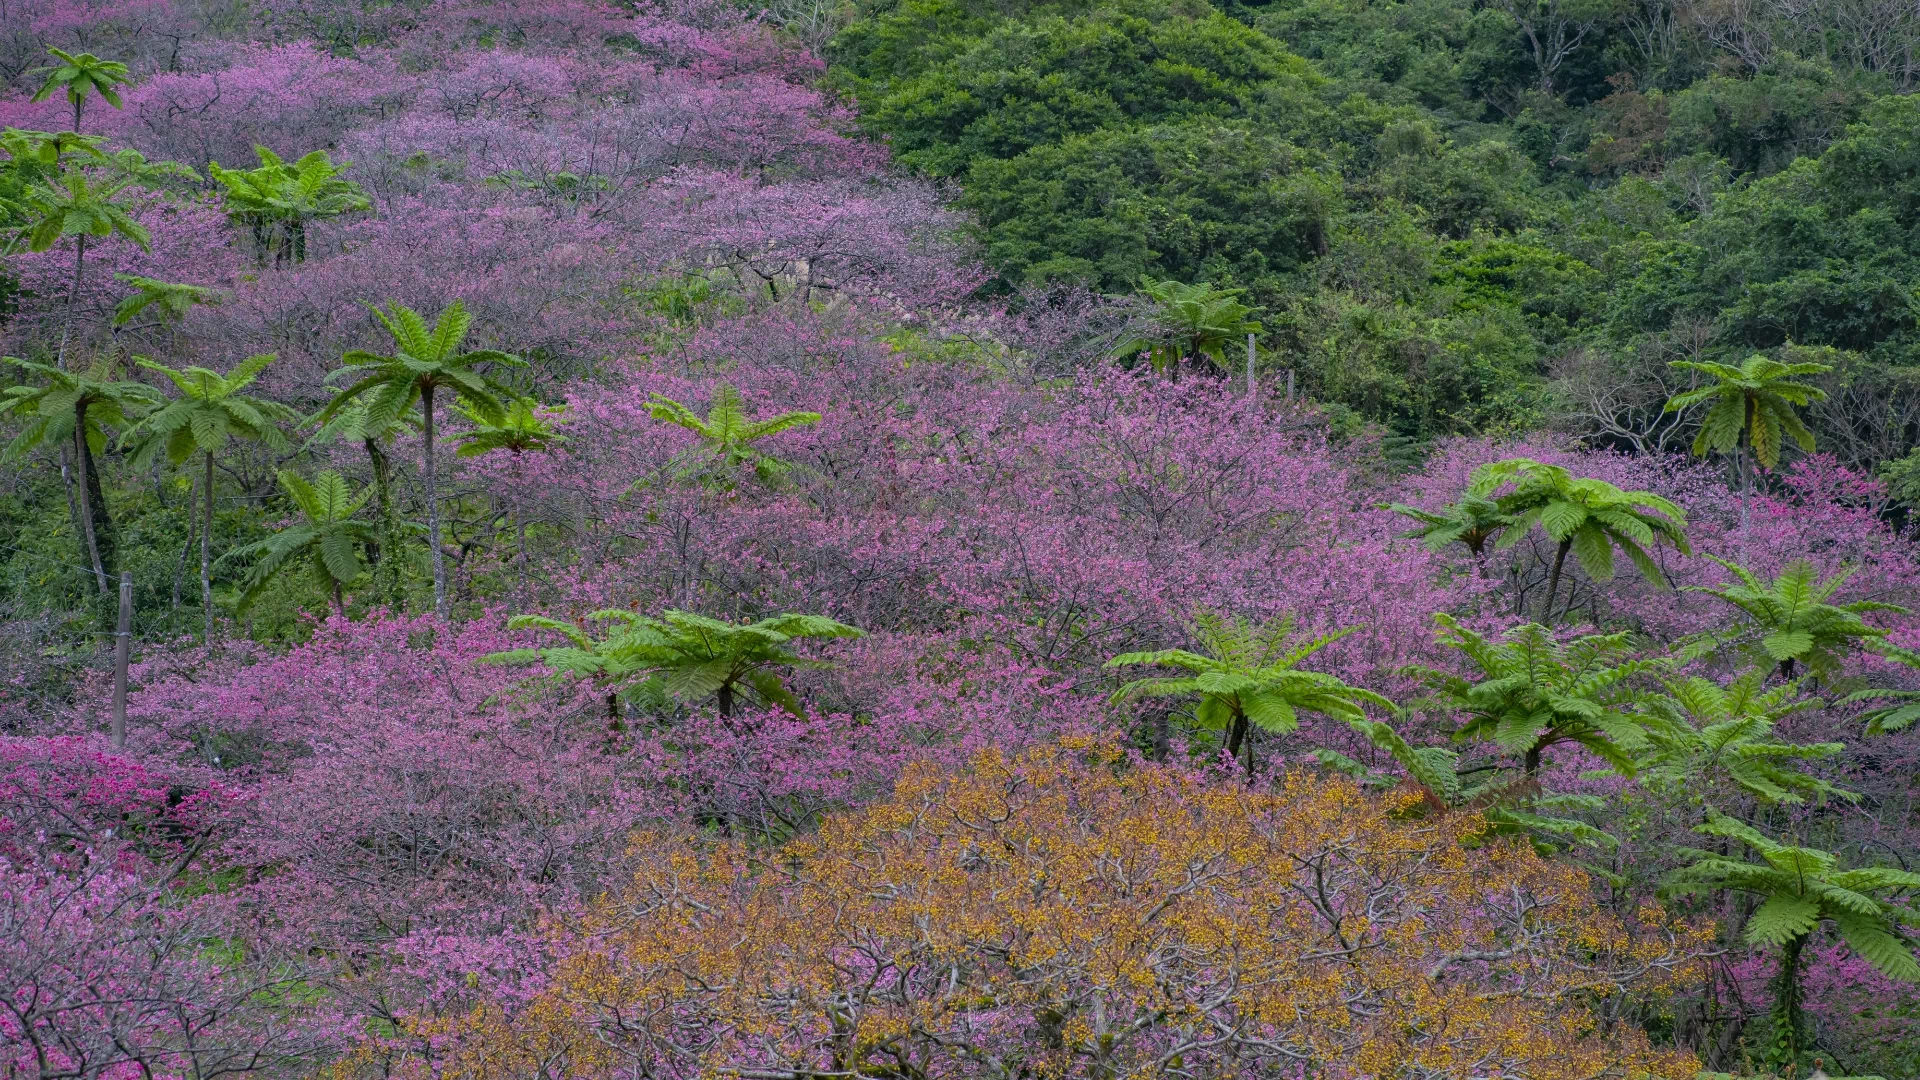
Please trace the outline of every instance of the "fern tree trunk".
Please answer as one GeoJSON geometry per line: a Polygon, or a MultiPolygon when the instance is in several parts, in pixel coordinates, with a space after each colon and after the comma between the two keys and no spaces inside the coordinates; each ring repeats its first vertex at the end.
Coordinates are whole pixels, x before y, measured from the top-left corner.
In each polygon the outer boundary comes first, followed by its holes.
{"type": "Polygon", "coordinates": [[[203,496],[203,512],[200,541],[200,578],[203,613],[203,643],[210,645],[213,639],[213,613],[211,597],[211,567],[210,546],[214,509],[214,454],[204,451],[203,496]]]}
{"type": "Polygon", "coordinates": [[[103,596],[110,591],[105,565],[102,557],[96,508],[103,499],[97,494],[99,490],[97,478],[93,474],[90,450],[86,440],[86,409],[81,407],[76,410],[75,425],[75,460],[78,473],[75,489],[85,557],[103,596]]]}
{"type": "Polygon", "coordinates": [[[1548,591],[1543,609],[1542,621],[1548,625],[1552,624],[1553,608],[1566,559],[1571,547],[1572,538],[1559,542],[1550,576],[1548,591]]]}
{"type": "Polygon", "coordinates": [[[433,388],[428,385],[422,393],[424,449],[423,454],[431,569],[433,577],[435,615],[443,620],[448,617],[447,581],[439,515],[435,442],[435,422],[433,388]]]}
{"type": "Polygon", "coordinates": [[[1253,775],[1254,769],[1253,754],[1250,737],[1250,730],[1247,717],[1237,711],[1229,727],[1227,751],[1231,760],[1239,761],[1243,745],[1246,751],[1245,767],[1249,777],[1253,775]]]}
{"type": "Polygon", "coordinates": [[[1767,1065],[1785,1076],[1797,1075],[1802,1055],[1812,1047],[1802,1006],[1799,978],[1803,951],[1808,937],[1801,935],[1783,947],[1780,966],[1772,981],[1772,1045],[1768,1050],[1767,1065]]]}
{"type": "Polygon", "coordinates": [[[382,597],[395,613],[405,611],[401,559],[401,543],[393,506],[391,461],[374,438],[364,439],[364,446],[371,462],[375,488],[376,510],[379,521],[379,549],[375,570],[375,595],[382,597]]]}
{"type": "Polygon", "coordinates": [[[76,299],[82,283],[87,234],[83,232],[76,235],[76,249],[74,266],[66,301],[61,338],[56,356],[56,366],[65,369],[65,360],[75,313],[76,299]]]}

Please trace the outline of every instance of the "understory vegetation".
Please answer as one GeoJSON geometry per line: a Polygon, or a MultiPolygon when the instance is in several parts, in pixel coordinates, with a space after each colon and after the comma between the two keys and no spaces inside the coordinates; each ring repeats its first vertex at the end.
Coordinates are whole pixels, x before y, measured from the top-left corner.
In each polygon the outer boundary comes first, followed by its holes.
{"type": "Polygon", "coordinates": [[[1539,1080],[1920,1075],[1920,547],[1920,354],[1920,14],[1863,0],[1734,4],[1631,0],[876,2],[0,0],[0,1056],[10,1076],[104,1080],[262,1076],[481,1078],[1539,1080]]]}

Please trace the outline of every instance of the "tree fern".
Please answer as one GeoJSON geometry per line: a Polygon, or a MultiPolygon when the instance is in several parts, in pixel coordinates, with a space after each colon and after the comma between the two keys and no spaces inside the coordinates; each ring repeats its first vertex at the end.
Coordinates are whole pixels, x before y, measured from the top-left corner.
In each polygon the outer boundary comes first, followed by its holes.
{"type": "Polygon", "coordinates": [[[1111,697],[1115,704],[1143,697],[1198,697],[1193,719],[1204,729],[1225,732],[1227,754],[1237,760],[1244,746],[1249,774],[1255,767],[1249,732],[1254,727],[1274,733],[1297,729],[1300,711],[1331,716],[1374,738],[1387,738],[1365,714],[1368,705],[1391,712],[1395,705],[1377,693],[1349,685],[1332,675],[1298,669],[1299,663],[1353,631],[1349,628],[1303,641],[1294,637],[1290,620],[1267,626],[1205,610],[1195,615],[1192,632],[1202,652],[1174,649],[1127,653],[1114,656],[1105,667],[1163,666],[1183,669],[1190,674],[1141,678],[1125,684],[1111,697]]]}
{"type": "Polygon", "coordinates": [[[713,699],[722,718],[733,716],[737,697],[743,691],[798,716],[803,709],[774,669],[819,666],[790,648],[799,639],[858,638],[865,632],[820,615],[782,614],[747,623],[733,623],[672,609],[655,618],[613,608],[588,615],[589,621],[608,624],[606,636],[597,640],[582,626],[535,615],[518,616],[509,622],[510,628],[545,630],[561,634],[569,643],[564,646],[516,650],[489,655],[488,662],[510,664],[544,663],[553,671],[591,679],[618,693],[624,687],[639,692],[658,692],[683,700],[713,699]]]}
{"type": "Polygon", "coordinates": [[[755,444],[781,432],[818,423],[822,418],[818,412],[790,411],[757,420],[749,419],[740,392],[727,384],[717,385],[707,415],[703,418],[681,403],[657,393],[651,394],[648,409],[650,416],[693,432],[700,439],[695,448],[681,459],[681,475],[727,486],[735,469],[750,467],[763,483],[776,484],[790,472],[792,465],[760,449],[755,444]]]}

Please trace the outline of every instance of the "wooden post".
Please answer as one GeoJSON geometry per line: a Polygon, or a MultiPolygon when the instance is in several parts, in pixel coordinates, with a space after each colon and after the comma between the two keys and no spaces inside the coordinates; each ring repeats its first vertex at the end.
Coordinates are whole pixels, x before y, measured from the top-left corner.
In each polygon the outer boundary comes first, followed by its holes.
{"type": "Polygon", "coordinates": [[[1256,353],[1255,336],[1252,332],[1247,337],[1247,394],[1251,397],[1255,392],[1255,361],[1256,353]]]}
{"type": "Polygon", "coordinates": [[[1287,372],[1286,393],[1286,399],[1290,401],[1294,398],[1295,390],[1295,374],[1293,369],[1289,368],[1287,372]]]}
{"type": "Polygon", "coordinates": [[[130,571],[122,571],[119,584],[119,601],[115,647],[111,737],[112,746],[116,750],[124,749],[127,736],[126,710],[130,636],[133,601],[133,583],[130,571]]]}

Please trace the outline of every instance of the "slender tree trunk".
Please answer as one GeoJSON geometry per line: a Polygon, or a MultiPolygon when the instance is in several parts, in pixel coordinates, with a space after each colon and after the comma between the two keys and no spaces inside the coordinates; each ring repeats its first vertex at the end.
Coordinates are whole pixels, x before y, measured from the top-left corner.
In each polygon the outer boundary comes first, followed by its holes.
{"type": "Polygon", "coordinates": [[[722,683],[716,693],[718,712],[723,719],[730,719],[734,711],[735,694],[732,682],[722,683]]]}
{"type": "Polygon", "coordinates": [[[1543,612],[1543,622],[1550,626],[1552,622],[1553,608],[1567,555],[1570,551],[1572,540],[1570,538],[1559,543],[1549,580],[1549,590],[1546,596],[1543,612]]]}
{"type": "Polygon", "coordinates": [[[447,581],[438,507],[433,390],[429,386],[423,390],[424,477],[428,515],[429,544],[434,591],[434,608],[436,616],[442,619],[448,618],[447,581]]]}
{"type": "Polygon", "coordinates": [[[211,571],[210,542],[214,512],[214,459],[211,452],[204,452],[203,513],[200,542],[200,578],[203,613],[203,644],[211,645],[213,638],[213,611],[211,597],[211,571]]]}
{"type": "Polygon", "coordinates": [[[65,371],[65,361],[73,322],[78,291],[81,287],[87,238],[87,233],[79,233],[76,238],[76,250],[73,272],[68,293],[61,337],[56,358],[56,366],[65,371]]]}
{"type": "Polygon", "coordinates": [[[87,560],[87,552],[84,547],[84,534],[78,507],[71,464],[68,457],[72,448],[62,443],[58,449],[58,457],[62,482],[68,504],[75,537],[83,545],[80,553],[83,561],[87,560]]]}
{"type": "Polygon", "coordinates": [[[1523,767],[1525,773],[1530,779],[1538,774],[1542,759],[1542,748],[1536,744],[1528,748],[1523,757],[1523,767]]]}
{"type": "Polygon", "coordinates": [[[1753,433],[1756,410],[1756,402],[1749,396],[1744,402],[1743,429],[1736,447],[1739,457],[1741,488],[1740,547],[1740,561],[1744,564],[1750,559],[1750,506],[1753,481],[1753,433]]]}
{"type": "Polygon", "coordinates": [[[190,554],[194,546],[197,524],[191,511],[191,501],[187,518],[187,535],[173,574],[171,586],[171,612],[177,614],[181,604],[182,583],[190,554]]]}
{"type": "Polygon", "coordinates": [[[90,453],[85,441],[85,409],[77,409],[75,437],[75,459],[78,475],[75,486],[78,498],[78,515],[81,521],[85,552],[103,597],[111,592],[104,564],[101,558],[90,495],[88,468],[90,453]]]}
{"type": "Polygon", "coordinates": [[[336,612],[342,621],[346,621],[347,615],[341,583],[335,579],[332,583],[332,598],[336,612]]]}
{"type": "Polygon", "coordinates": [[[399,530],[395,522],[392,492],[391,461],[374,439],[365,439],[364,445],[372,466],[375,484],[377,511],[380,523],[380,549],[376,566],[376,595],[383,595],[388,605],[396,614],[405,611],[399,530]]]}
{"type": "Polygon", "coordinates": [[[84,96],[80,96],[73,99],[73,130],[76,134],[80,132],[84,105],[84,96]]]}
{"type": "Polygon", "coordinates": [[[1794,939],[1783,947],[1779,969],[1771,983],[1772,998],[1773,1043],[1767,1055],[1767,1065],[1790,1077],[1797,1073],[1802,1053],[1811,1048],[1800,998],[1799,972],[1806,935],[1794,939]]]}
{"type": "Polygon", "coordinates": [[[522,478],[522,464],[520,452],[515,450],[513,460],[513,488],[510,498],[510,511],[514,519],[517,535],[516,574],[516,604],[524,610],[527,603],[526,595],[528,571],[526,539],[527,535],[526,524],[520,505],[520,486],[522,478]]]}
{"type": "Polygon", "coordinates": [[[1253,774],[1253,758],[1248,720],[1243,714],[1236,714],[1229,728],[1227,751],[1230,759],[1238,762],[1243,746],[1246,750],[1245,767],[1250,778],[1253,774]]]}

